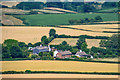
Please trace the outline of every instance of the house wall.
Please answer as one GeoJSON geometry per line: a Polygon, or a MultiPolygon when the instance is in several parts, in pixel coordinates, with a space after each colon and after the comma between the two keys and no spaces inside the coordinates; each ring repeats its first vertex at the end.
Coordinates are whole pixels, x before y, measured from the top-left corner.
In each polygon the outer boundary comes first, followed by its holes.
{"type": "Polygon", "coordinates": [[[57,53],[56,58],[63,58],[61,59],[67,58],[69,58],[73,55],[64,55],[64,57],[61,53],[57,53]]]}

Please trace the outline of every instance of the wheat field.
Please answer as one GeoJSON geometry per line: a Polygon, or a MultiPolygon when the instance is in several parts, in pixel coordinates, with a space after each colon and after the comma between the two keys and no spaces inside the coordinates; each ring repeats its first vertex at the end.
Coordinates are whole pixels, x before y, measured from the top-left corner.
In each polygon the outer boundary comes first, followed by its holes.
{"type": "Polygon", "coordinates": [[[102,63],[87,62],[73,61],[56,61],[52,60],[54,61],[42,60],[27,60],[25,61],[2,61],[2,71],[23,71],[27,70],[38,71],[62,71],[77,72],[118,72],[118,64],[102,63]]]}
{"type": "Polygon", "coordinates": [[[33,27],[29,26],[6,26],[2,27],[2,42],[7,39],[15,39],[19,41],[21,41],[27,43],[35,43],[40,41],[42,36],[47,35],[45,36],[49,36],[49,30],[51,29],[55,29],[57,34],[61,35],[62,34],[74,36],[84,35],[97,36],[110,36],[114,33],[107,33],[95,32],[85,31],[72,29],[66,28],[60,28],[50,27],[46,27],[32,26],[33,27]]]}
{"type": "MultiPolygon", "coordinates": [[[[119,75],[98,75],[90,74],[92,75],[88,74],[52,74],[48,73],[50,74],[2,74],[2,76],[3,80],[5,79],[3,78],[48,78],[48,79],[45,80],[51,80],[49,78],[58,78],[62,78],[62,80],[70,80],[65,78],[103,78],[102,80],[107,80],[104,78],[111,78],[111,79],[110,80],[112,80],[112,78],[113,78],[117,78],[115,79],[117,80],[118,76],[119,75]]],[[[54,80],[56,79],[52,79],[54,80]]],[[[90,80],[91,80],[92,79],[90,79],[90,80]]],[[[95,80],[96,79],[94,79],[94,80],[95,80]]]]}
{"type": "Polygon", "coordinates": [[[118,28],[118,24],[99,24],[97,25],[73,25],[61,26],[62,27],[70,27],[80,29],[89,30],[102,33],[104,31],[118,31],[118,29],[111,29],[114,28],[118,28]]]}
{"type": "MultiPolygon", "coordinates": [[[[64,41],[66,41],[69,45],[73,46],[77,46],[76,45],[78,38],[58,38],[54,39],[51,43],[50,41],[49,45],[58,45],[62,43],[64,41]]],[[[86,39],[87,44],[88,46],[86,47],[90,48],[94,46],[97,47],[99,47],[99,44],[101,40],[99,39],[86,39]]]]}

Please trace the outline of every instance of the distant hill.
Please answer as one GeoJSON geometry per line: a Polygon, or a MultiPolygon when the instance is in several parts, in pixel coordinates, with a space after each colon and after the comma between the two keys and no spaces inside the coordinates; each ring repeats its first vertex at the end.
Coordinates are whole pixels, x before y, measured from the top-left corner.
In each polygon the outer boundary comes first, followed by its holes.
{"type": "Polygon", "coordinates": [[[3,1],[5,2],[0,2],[1,5],[4,5],[10,7],[15,6],[21,2],[15,2],[3,1]]]}

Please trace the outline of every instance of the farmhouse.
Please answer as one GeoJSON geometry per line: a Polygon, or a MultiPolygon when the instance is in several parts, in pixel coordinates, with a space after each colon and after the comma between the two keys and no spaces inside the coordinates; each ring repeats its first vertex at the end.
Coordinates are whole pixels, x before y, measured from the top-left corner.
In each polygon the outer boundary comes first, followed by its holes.
{"type": "Polygon", "coordinates": [[[86,57],[86,59],[89,55],[84,52],[84,51],[81,50],[75,54],[75,56],[80,57],[86,57]]]}
{"type": "Polygon", "coordinates": [[[47,52],[51,51],[51,49],[49,45],[48,46],[44,46],[40,45],[41,46],[37,46],[31,49],[33,52],[33,54],[37,54],[41,52],[47,52]]]}
{"type": "Polygon", "coordinates": [[[54,51],[54,58],[62,58],[62,59],[66,58],[70,58],[72,55],[73,54],[69,51],[65,51],[59,50],[57,51],[58,50],[54,51]]]}

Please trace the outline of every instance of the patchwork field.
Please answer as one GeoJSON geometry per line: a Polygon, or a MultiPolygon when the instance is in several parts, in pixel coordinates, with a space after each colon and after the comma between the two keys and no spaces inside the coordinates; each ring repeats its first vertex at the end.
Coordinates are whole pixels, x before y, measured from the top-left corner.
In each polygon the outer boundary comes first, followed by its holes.
{"type": "MultiPolygon", "coordinates": [[[[51,45],[58,45],[62,43],[63,41],[67,41],[68,44],[72,46],[75,46],[77,42],[78,38],[57,38],[53,40],[50,44],[51,45]]],[[[89,49],[90,48],[93,46],[98,47],[99,47],[99,45],[100,39],[86,39],[86,41],[89,49]]]]}
{"type": "Polygon", "coordinates": [[[102,63],[85,62],[73,61],[54,61],[38,60],[32,60],[34,61],[30,60],[26,60],[28,61],[2,61],[2,71],[23,71],[27,70],[38,71],[62,71],[77,72],[118,72],[118,64],[102,63]]]}
{"type": "Polygon", "coordinates": [[[69,20],[72,19],[78,19],[76,20],[87,18],[93,18],[97,16],[101,16],[103,19],[103,21],[118,21],[118,14],[114,13],[103,13],[105,14],[101,13],[95,13],[91,14],[87,13],[81,13],[79,14],[45,14],[31,15],[17,15],[16,17],[24,18],[27,22],[29,25],[61,25],[65,24],[65,25],[69,24],[69,20]]]}
{"type": "Polygon", "coordinates": [[[110,36],[114,33],[107,33],[93,32],[80,30],[65,28],[50,27],[44,27],[34,26],[36,27],[32,26],[33,27],[29,26],[6,26],[2,27],[2,42],[7,39],[16,39],[16,40],[28,43],[35,43],[41,40],[41,37],[45,35],[48,36],[49,34],[49,30],[51,29],[55,29],[57,34],[64,34],[74,36],[84,35],[97,36],[110,36]]]}

